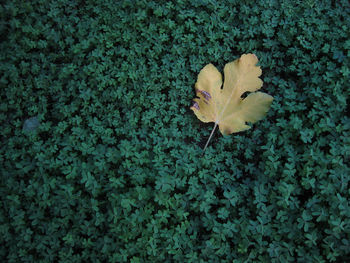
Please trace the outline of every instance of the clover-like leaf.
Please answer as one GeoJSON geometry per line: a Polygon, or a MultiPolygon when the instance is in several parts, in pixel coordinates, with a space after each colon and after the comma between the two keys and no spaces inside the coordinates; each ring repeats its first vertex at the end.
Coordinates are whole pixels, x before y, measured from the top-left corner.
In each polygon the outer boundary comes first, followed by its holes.
{"type": "Polygon", "coordinates": [[[195,86],[197,98],[194,99],[194,103],[191,108],[201,122],[214,122],[215,126],[208,140],[204,149],[205,150],[212,136],[216,126],[219,126],[220,132],[225,135],[242,131],[249,129],[251,127],[246,123],[254,123],[263,118],[266,114],[273,100],[273,97],[263,92],[255,92],[262,87],[263,83],[259,77],[262,72],[259,66],[256,66],[258,59],[254,54],[244,54],[238,59],[225,65],[224,70],[225,80],[222,88],[222,74],[211,64],[206,65],[200,72],[195,86]],[[240,97],[246,92],[250,92],[246,98],[240,97]]]}

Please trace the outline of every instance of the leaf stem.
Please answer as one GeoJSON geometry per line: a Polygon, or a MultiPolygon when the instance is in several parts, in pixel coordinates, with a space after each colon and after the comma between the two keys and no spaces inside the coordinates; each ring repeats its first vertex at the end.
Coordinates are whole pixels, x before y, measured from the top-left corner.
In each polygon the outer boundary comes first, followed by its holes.
{"type": "Polygon", "coordinates": [[[215,122],[215,125],[209,137],[203,150],[203,154],[206,149],[211,139],[218,124],[219,123],[215,122]]]}

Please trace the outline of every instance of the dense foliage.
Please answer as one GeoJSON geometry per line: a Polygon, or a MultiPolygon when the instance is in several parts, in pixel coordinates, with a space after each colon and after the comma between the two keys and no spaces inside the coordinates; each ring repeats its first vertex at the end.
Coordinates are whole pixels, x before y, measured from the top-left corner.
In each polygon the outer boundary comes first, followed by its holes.
{"type": "Polygon", "coordinates": [[[350,5],[348,1],[241,0],[219,1],[212,0],[174,1],[88,1],[8,0],[1,4],[0,82],[1,162],[0,258],[7,262],[291,262],[350,262],[350,170],[349,166],[350,138],[349,112],[350,40],[350,5]],[[212,62],[221,72],[224,65],[245,53],[256,53],[263,71],[263,91],[273,96],[274,100],[266,118],[247,131],[227,136],[217,133],[203,156],[202,149],[213,125],[201,123],[190,110],[191,101],[195,94],[193,87],[200,69],[212,62]]]}

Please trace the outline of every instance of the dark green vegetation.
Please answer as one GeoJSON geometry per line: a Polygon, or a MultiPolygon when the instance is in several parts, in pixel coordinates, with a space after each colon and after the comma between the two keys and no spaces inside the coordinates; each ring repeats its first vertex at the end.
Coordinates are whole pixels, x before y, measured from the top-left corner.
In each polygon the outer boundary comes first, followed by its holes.
{"type": "Polygon", "coordinates": [[[1,92],[0,209],[0,258],[5,262],[283,262],[350,262],[349,120],[350,32],[350,6],[348,1],[227,1],[179,1],[175,4],[144,1],[41,1],[13,0],[1,5],[0,84],[1,92]],[[193,87],[200,69],[211,62],[220,69],[227,63],[250,51],[258,56],[263,72],[263,90],[275,98],[266,118],[245,132],[224,137],[217,131],[203,157],[202,149],[214,124],[202,124],[189,108],[195,95],[193,87]]]}

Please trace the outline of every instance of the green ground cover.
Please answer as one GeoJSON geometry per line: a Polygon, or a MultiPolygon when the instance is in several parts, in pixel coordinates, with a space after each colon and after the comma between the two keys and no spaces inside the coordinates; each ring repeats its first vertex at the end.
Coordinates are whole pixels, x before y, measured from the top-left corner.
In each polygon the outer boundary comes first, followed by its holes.
{"type": "Polygon", "coordinates": [[[26,1],[14,0],[1,2],[0,83],[0,121],[1,125],[0,172],[0,257],[6,262],[292,262],[350,262],[350,170],[349,166],[350,144],[349,96],[350,56],[350,5],[348,1],[206,0],[161,2],[155,1],[26,1]],[[263,72],[263,91],[273,96],[274,100],[266,117],[247,131],[223,137],[218,130],[203,156],[201,151],[214,125],[201,123],[190,109],[198,73],[207,63],[212,63],[221,71],[226,63],[245,53],[256,53],[263,72]]]}

